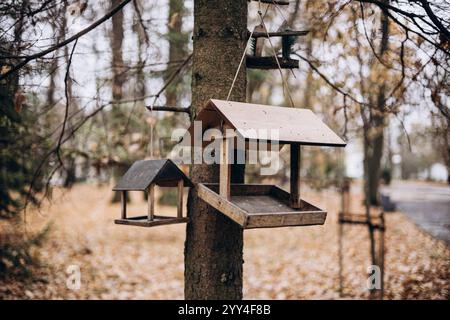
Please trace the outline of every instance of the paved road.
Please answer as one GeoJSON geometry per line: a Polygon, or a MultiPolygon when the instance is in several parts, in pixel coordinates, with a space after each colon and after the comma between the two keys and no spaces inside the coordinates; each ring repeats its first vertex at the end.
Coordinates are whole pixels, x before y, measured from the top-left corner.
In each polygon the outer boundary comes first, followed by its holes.
{"type": "Polygon", "coordinates": [[[450,187],[444,186],[439,186],[431,184],[406,182],[394,182],[391,186],[383,188],[382,192],[390,195],[392,201],[396,203],[398,210],[402,212],[421,228],[432,236],[445,242],[450,246],[450,187]]]}

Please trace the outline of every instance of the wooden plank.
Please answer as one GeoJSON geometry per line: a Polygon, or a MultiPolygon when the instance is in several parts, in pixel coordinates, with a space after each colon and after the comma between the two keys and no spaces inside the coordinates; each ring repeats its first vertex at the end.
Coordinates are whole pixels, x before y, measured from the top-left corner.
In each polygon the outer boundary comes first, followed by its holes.
{"type": "Polygon", "coordinates": [[[278,227],[299,226],[323,225],[326,219],[327,213],[325,212],[286,212],[288,213],[268,214],[249,214],[247,222],[246,229],[257,228],[266,228],[278,227]]]}
{"type": "MultiPolygon", "coordinates": [[[[195,121],[202,121],[202,131],[200,134],[209,128],[214,128],[219,126],[222,121],[236,130],[239,137],[243,138],[247,141],[256,140],[276,141],[282,144],[299,143],[303,145],[313,145],[324,146],[343,147],[347,144],[339,137],[309,109],[280,107],[212,99],[208,103],[196,117],[195,121]],[[273,129],[277,136],[270,136],[273,129]]],[[[194,122],[192,122],[187,132],[183,138],[183,145],[187,146],[193,145],[194,139],[194,122]]]]}
{"type": "MultiPolygon", "coordinates": [[[[263,184],[236,184],[232,183],[234,184],[230,184],[230,191],[231,197],[237,196],[254,195],[267,195],[271,193],[273,185],[263,184]]],[[[219,184],[215,183],[206,183],[202,185],[207,187],[213,191],[219,194],[219,184]]]]}
{"type": "Polygon", "coordinates": [[[309,109],[279,107],[213,99],[210,100],[211,106],[215,107],[221,118],[233,128],[236,129],[238,135],[248,140],[270,140],[277,141],[281,143],[298,143],[304,145],[343,146],[347,144],[340,138],[327,126],[309,109]]]}
{"type": "Polygon", "coordinates": [[[183,180],[179,180],[178,185],[178,196],[177,213],[177,217],[180,218],[183,216],[183,198],[184,188],[183,190],[184,185],[183,180]]]}
{"type": "Polygon", "coordinates": [[[154,184],[151,184],[148,189],[148,198],[147,196],[148,204],[148,221],[153,221],[154,219],[154,184]]]}
{"type": "Polygon", "coordinates": [[[231,197],[235,196],[258,195],[265,195],[270,194],[271,189],[272,187],[271,185],[261,184],[231,184],[231,197]]]}
{"type": "Polygon", "coordinates": [[[176,187],[178,179],[183,179],[186,186],[192,186],[192,183],[189,179],[176,164],[169,159],[157,159],[155,160],[141,160],[134,162],[132,166],[131,166],[113,189],[115,191],[121,191],[126,190],[133,191],[145,191],[151,183],[159,183],[169,186],[176,187]]]}
{"type": "Polygon", "coordinates": [[[301,146],[298,144],[291,144],[290,149],[291,147],[290,154],[290,170],[291,168],[290,177],[290,204],[292,208],[301,208],[300,188],[301,178],[300,180],[301,157],[301,146]]]}
{"type": "MultiPolygon", "coordinates": [[[[286,191],[280,187],[276,185],[272,185],[271,193],[281,201],[282,201],[291,208],[290,205],[290,193],[286,191]]],[[[325,211],[321,209],[316,205],[302,199],[301,203],[302,205],[301,210],[308,211],[325,211]]],[[[297,209],[292,209],[295,210],[299,210],[297,209]]]]}
{"type": "Polygon", "coordinates": [[[252,214],[275,214],[273,215],[281,214],[290,213],[313,212],[326,212],[321,209],[302,200],[302,207],[298,209],[295,209],[290,206],[288,202],[286,202],[282,199],[277,198],[272,195],[262,195],[257,196],[234,196],[231,198],[231,202],[241,208],[245,213],[252,214]]]}
{"type": "Polygon", "coordinates": [[[280,187],[275,185],[272,185],[271,187],[270,194],[282,201],[288,206],[290,206],[290,193],[286,191],[280,187]]]}
{"type": "Polygon", "coordinates": [[[126,211],[126,207],[127,193],[126,191],[122,191],[121,194],[121,217],[122,219],[126,219],[127,215],[126,211]]]}
{"type": "MultiPolygon", "coordinates": [[[[267,203],[268,200],[267,195],[275,202],[280,204],[281,212],[300,211],[316,211],[325,212],[317,206],[307,201],[302,200],[302,207],[299,209],[295,209],[290,206],[290,193],[276,185],[264,184],[231,184],[231,202],[239,207],[240,204],[244,202],[248,202],[252,201],[256,203],[260,200],[264,198],[266,199],[266,203],[255,210],[250,210],[250,212],[261,212],[267,203]]],[[[211,183],[201,184],[213,192],[217,194],[219,193],[219,185],[211,183]]],[[[273,207],[273,204],[269,205],[273,207]]]]}
{"type": "MultiPolygon", "coordinates": [[[[338,222],[341,224],[347,224],[362,225],[366,226],[370,224],[369,223],[365,214],[351,213],[344,213],[340,212],[338,222]]],[[[377,215],[371,214],[371,219],[370,223],[374,229],[378,229],[383,230],[385,229],[383,223],[382,219],[377,215]]]]}
{"type": "Polygon", "coordinates": [[[166,159],[159,159],[157,160],[140,160],[133,163],[133,164],[127,171],[114,188],[115,191],[126,190],[145,191],[150,184],[155,178],[159,172],[164,166],[168,160],[166,159]]]}
{"type": "Polygon", "coordinates": [[[203,184],[199,183],[197,186],[198,196],[204,201],[242,226],[246,226],[246,216],[243,210],[218,194],[203,184]]]}
{"type": "Polygon", "coordinates": [[[247,188],[246,192],[254,191],[258,195],[232,195],[231,200],[226,200],[212,189],[218,190],[217,184],[198,184],[198,194],[200,198],[245,228],[259,228],[293,226],[320,225],[324,223],[326,218],[327,213],[306,201],[302,201],[302,210],[294,209],[289,206],[289,193],[273,185],[256,185],[232,184],[232,191],[236,186],[243,190],[247,188]],[[281,195],[281,199],[274,195],[281,195]]]}
{"type": "MultiPolygon", "coordinates": [[[[366,221],[357,221],[344,219],[340,219],[339,222],[341,224],[350,224],[367,226],[369,223],[366,221]]],[[[383,231],[386,229],[381,225],[376,223],[372,223],[372,228],[375,229],[379,229],[383,231]]]]}
{"type": "Polygon", "coordinates": [[[253,69],[262,69],[266,70],[273,69],[278,69],[278,63],[282,69],[290,69],[299,68],[299,60],[293,59],[288,58],[278,57],[278,61],[272,56],[267,56],[259,57],[250,55],[246,55],[246,67],[253,69]]]}
{"type": "Polygon", "coordinates": [[[231,199],[232,203],[238,206],[242,209],[247,213],[256,213],[260,212],[276,214],[280,212],[293,211],[290,207],[285,204],[272,196],[268,195],[263,195],[251,196],[248,195],[244,196],[233,196],[231,199]]]}
{"type": "Polygon", "coordinates": [[[231,176],[230,178],[231,170],[231,166],[229,162],[230,150],[230,143],[229,139],[225,138],[221,140],[220,157],[220,190],[219,194],[226,199],[230,199],[230,186],[231,176]]]}
{"type": "Polygon", "coordinates": [[[116,219],[115,222],[116,224],[136,226],[145,227],[151,227],[156,226],[173,224],[184,223],[188,222],[189,219],[186,217],[180,218],[165,216],[155,216],[153,221],[148,221],[148,216],[142,216],[134,217],[126,219],[116,219]]]}

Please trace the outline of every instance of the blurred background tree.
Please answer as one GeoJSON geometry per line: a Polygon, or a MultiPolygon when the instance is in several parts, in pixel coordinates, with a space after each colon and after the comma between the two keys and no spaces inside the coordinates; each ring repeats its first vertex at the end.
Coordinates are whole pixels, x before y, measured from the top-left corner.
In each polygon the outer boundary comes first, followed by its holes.
{"type": "MultiPolygon", "coordinates": [[[[8,0],[0,2],[0,144],[1,148],[0,217],[17,219],[26,202],[36,204],[51,193],[52,187],[68,187],[81,182],[108,183],[118,177],[137,159],[168,156],[175,143],[170,138],[174,128],[186,127],[190,119],[187,113],[149,112],[150,106],[189,108],[191,79],[189,57],[192,50],[193,1],[173,0],[151,2],[140,0],[65,1],[8,0]],[[76,35],[86,28],[90,31],[80,36],[76,35]]],[[[292,72],[284,71],[296,107],[310,108],[338,133],[350,141],[349,150],[361,150],[364,174],[355,177],[365,178],[367,197],[372,204],[377,204],[381,177],[393,176],[392,156],[401,155],[401,178],[415,178],[435,163],[442,163],[450,172],[449,125],[449,4],[444,1],[415,1],[404,3],[393,1],[316,1],[296,1],[287,8],[272,5],[268,8],[266,18],[269,28],[274,31],[287,26],[295,30],[309,29],[309,35],[297,39],[291,57],[300,59],[300,68],[292,72]]],[[[349,161],[350,155],[308,146],[311,152],[305,153],[303,175],[312,187],[318,189],[336,185],[357,164],[349,161]]],[[[278,71],[248,70],[247,98],[249,102],[288,106],[278,71]]],[[[249,5],[249,30],[259,23],[256,13],[259,4],[252,1],[249,5]]],[[[288,171],[283,166],[272,179],[286,184],[288,171]]],[[[256,181],[258,166],[249,166],[246,173],[249,181],[256,181]]],[[[272,51],[265,40],[263,55],[273,55],[272,51]]],[[[162,203],[172,203],[171,194],[162,203]]],[[[274,40],[276,51],[282,46],[274,40]]],[[[287,163],[284,150],[280,156],[287,163]]]]}

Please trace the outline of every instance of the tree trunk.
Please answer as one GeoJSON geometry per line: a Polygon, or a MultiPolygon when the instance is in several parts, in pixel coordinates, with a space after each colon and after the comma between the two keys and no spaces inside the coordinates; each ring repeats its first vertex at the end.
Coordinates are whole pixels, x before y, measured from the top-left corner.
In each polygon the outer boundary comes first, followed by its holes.
{"type": "MultiPolygon", "coordinates": [[[[179,61],[185,59],[187,55],[187,50],[188,38],[187,34],[182,32],[182,19],[185,9],[184,4],[184,0],[169,0],[168,27],[168,31],[167,35],[169,44],[169,62],[179,61]]],[[[166,102],[166,106],[177,106],[179,101],[178,87],[182,81],[182,78],[178,78],[172,82],[172,84],[168,86],[165,92],[166,102]]],[[[169,64],[165,73],[165,82],[167,80],[178,66],[175,64],[169,64]]]]}
{"type": "MultiPolygon", "coordinates": [[[[76,162],[75,155],[71,153],[76,147],[74,137],[71,137],[67,144],[71,151],[65,158],[65,176],[63,186],[65,188],[71,188],[75,184],[76,180],[76,162]]],[[[73,81],[69,74],[66,85],[67,87],[67,97],[68,101],[66,102],[71,110],[76,113],[78,109],[75,102],[73,98],[73,81]]],[[[70,57],[69,46],[64,46],[64,53],[66,65],[69,65],[70,61],[69,62],[70,57]]],[[[67,30],[67,19],[65,15],[63,15],[62,22],[61,30],[63,35],[65,35],[67,30]]],[[[73,129],[73,120],[70,116],[67,120],[66,128],[67,132],[71,132],[73,129]]],[[[64,7],[68,6],[66,0],[64,3],[64,7]]]]}
{"type": "MultiPolygon", "coordinates": [[[[122,44],[124,35],[123,22],[124,17],[123,10],[119,10],[111,19],[112,23],[111,41],[112,55],[112,69],[113,73],[112,82],[112,95],[114,102],[120,101],[123,96],[123,85],[125,81],[123,57],[122,54],[122,44]]],[[[115,7],[121,3],[121,0],[111,0],[111,8],[115,7]]]]}
{"type": "MultiPolygon", "coordinates": [[[[242,299],[243,247],[243,231],[241,227],[219,212],[215,210],[197,197],[195,190],[191,190],[188,200],[188,213],[191,221],[187,224],[187,232],[185,246],[185,299],[242,299]]],[[[225,99],[232,82],[246,44],[246,40],[243,36],[247,28],[247,1],[221,0],[194,0],[194,7],[192,106],[193,110],[196,115],[210,98],[225,99]]],[[[191,176],[194,183],[218,182],[219,172],[217,165],[202,165],[192,165],[191,176]]],[[[231,100],[244,101],[246,94],[246,73],[244,64],[236,81],[231,100]]],[[[232,181],[241,183],[244,179],[244,166],[234,166],[232,168],[232,181]]]]}
{"type": "Polygon", "coordinates": [[[384,129],[386,120],[384,103],[386,89],[385,85],[381,85],[378,92],[377,113],[372,116],[372,128],[373,132],[370,136],[368,145],[364,146],[369,149],[366,154],[368,158],[367,176],[368,180],[368,196],[370,205],[379,205],[379,200],[378,193],[381,174],[381,162],[383,154],[384,140],[384,129]]]}
{"type": "MultiPolygon", "coordinates": [[[[369,150],[365,154],[368,158],[364,160],[369,164],[365,168],[369,171],[366,173],[368,188],[365,196],[369,198],[370,205],[379,205],[379,199],[378,195],[381,173],[381,160],[383,155],[384,139],[384,129],[388,120],[385,111],[386,92],[387,90],[385,82],[380,84],[378,84],[378,90],[376,94],[376,104],[372,106],[376,109],[371,112],[371,116],[370,120],[371,124],[369,130],[373,131],[368,135],[369,139],[368,143],[364,147],[369,150]]],[[[389,43],[389,19],[386,12],[382,12],[380,20],[381,24],[381,29],[382,35],[380,43],[378,55],[379,59],[385,59],[385,54],[387,51],[389,43]]],[[[389,4],[389,0],[382,0],[385,5],[389,4]]]]}
{"type": "MultiPolygon", "coordinates": [[[[123,10],[119,10],[111,19],[112,23],[111,38],[110,40],[112,52],[112,58],[111,62],[113,75],[112,76],[112,96],[113,100],[112,111],[112,126],[114,127],[123,121],[120,103],[123,97],[123,85],[125,81],[125,74],[122,51],[122,44],[124,35],[123,22],[124,17],[123,10]]],[[[123,172],[120,168],[114,168],[113,175],[116,180],[120,178],[123,172]]],[[[120,192],[114,192],[111,202],[116,203],[120,202],[120,192]]],[[[111,0],[110,7],[113,8],[120,4],[122,0],[111,0]]]]}
{"type": "MultiPolygon", "coordinates": [[[[379,254],[376,253],[375,231],[370,214],[370,205],[379,205],[379,199],[378,194],[381,172],[381,161],[383,153],[384,141],[384,129],[387,121],[385,104],[387,87],[384,81],[377,85],[378,89],[376,93],[376,103],[370,103],[376,109],[370,112],[370,127],[365,129],[365,167],[365,182],[366,186],[365,191],[365,208],[368,224],[368,228],[370,240],[370,248],[372,264],[380,267],[383,274],[384,255],[380,261],[381,255],[381,246],[384,243],[379,243],[379,254]]],[[[382,35],[378,54],[380,59],[384,59],[388,48],[389,40],[389,19],[387,13],[383,11],[380,18],[382,35]]],[[[375,300],[377,290],[373,289],[370,292],[370,298],[375,300]]],[[[381,0],[385,5],[389,4],[389,0],[381,0]]],[[[382,289],[377,297],[382,298],[383,293],[382,289]]]]}

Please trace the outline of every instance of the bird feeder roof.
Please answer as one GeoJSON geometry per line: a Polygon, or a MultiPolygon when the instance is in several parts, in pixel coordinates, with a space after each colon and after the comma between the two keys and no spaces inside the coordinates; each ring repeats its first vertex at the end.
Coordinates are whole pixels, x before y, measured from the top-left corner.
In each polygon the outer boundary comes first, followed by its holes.
{"type": "Polygon", "coordinates": [[[144,191],[152,184],[170,187],[176,187],[179,180],[184,180],[184,186],[193,186],[192,182],[189,179],[178,166],[169,159],[159,159],[157,160],[141,160],[137,161],[131,166],[113,189],[115,191],[144,191]]]}
{"type": "MultiPolygon", "coordinates": [[[[281,144],[297,144],[323,146],[343,147],[347,144],[325,124],[310,109],[292,108],[262,105],[230,101],[211,99],[195,118],[195,121],[202,121],[202,131],[212,128],[220,128],[222,124],[226,124],[235,130],[238,136],[247,140],[258,140],[277,141],[281,144]],[[272,130],[278,130],[278,137],[272,137],[272,130]]],[[[193,139],[194,136],[194,123],[193,122],[187,131],[193,139]]]]}

